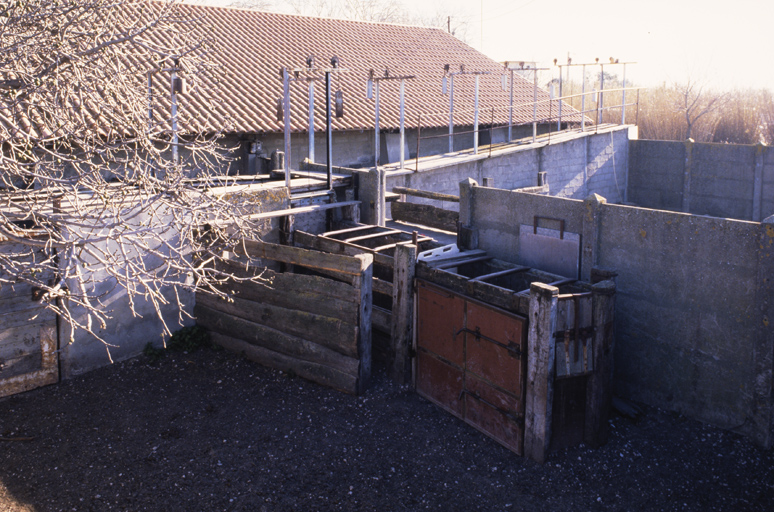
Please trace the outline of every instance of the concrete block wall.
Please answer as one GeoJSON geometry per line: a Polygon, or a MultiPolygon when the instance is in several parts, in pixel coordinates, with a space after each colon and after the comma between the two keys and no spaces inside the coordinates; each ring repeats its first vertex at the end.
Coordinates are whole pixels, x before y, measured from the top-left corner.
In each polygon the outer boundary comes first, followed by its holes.
{"type": "Polygon", "coordinates": [[[774,444],[774,317],[774,217],[758,223],[606,204],[594,199],[581,201],[474,186],[462,196],[471,198],[460,208],[469,213],[470,223],[478,232],[478,246],[498,258],[519,264],[519,234],[521,225],[531,225],[535,215],[564,219],[566,231],[581,234],[580,262],[582,280],[593,265],[618,271],[615,322],[615,392],[619,395],[671,410],[747,435],[766,448],[774,444]]]}
{"type": "Polygon", "coordinates": [[[630,202],[644,207],[686,212],[695,214],[758,221],[774,214],[774,156],[770,147],[762,145],[739,145],[684,142],[631,140],[628,195],[630,202]]]}
{"type": "MultiPolygon", "coordinates": [[[[437,167],[415,173],[387,173],[387,189],[398,186],[457,195],[459,181],[470,177],[480,183],[486,178],[493,178],[495,188],[512,189],[536,186],[538,172],[546,171],[550,194],[554,196],[581,199],[592,193],[607,194],[608,201],[620,202],[625,200],[626,178],[628,171],[628,149],[629,131],[627,127],[616,127],[606,132],[578,134],[568,140],[557,138],[549,143],[515,147],[507,150],[500,150],[490,156],[484,153],[461,160],[455,159],[446,164],[439,163],[437,167]]],[[[437,203],[412,197],[411,202],[437,203]]],[[[456,204],[442,206],[448,209],[456,209],[456,204]]]]}
{"type": "Polygon", "coordinates": [[[683,177],[685,165],[685,144],[681,142],[641,140],[631,140],[630,145],[630,152],[628,188],[628,202],[647,208],[663,209],[679,211],[682,207],[683,177]]]}
{"type": "Polygon", "coordinates": [[[690,202],[690,213],[740,219],[752,219],[755,166],[755,146],[708,144],[693,144],[691,169],[690,202]]]}

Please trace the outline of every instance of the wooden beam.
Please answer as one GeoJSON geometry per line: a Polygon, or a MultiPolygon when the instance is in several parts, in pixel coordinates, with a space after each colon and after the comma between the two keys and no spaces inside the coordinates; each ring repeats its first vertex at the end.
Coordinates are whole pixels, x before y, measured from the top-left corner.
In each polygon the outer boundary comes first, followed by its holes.
{"type": "Polygon", "coordinates": [[[352,256],[359,254],[372,254],[374,258],[374,263],[392,268],[393,264],[393,258],[389,256],[376,253],[371,249],[341,241],[296,230],[295,234],[295,240],[296,244],[335,254],[346,254],[352,256]]]}
{"type": "MultiPolygon", "coordinates": [[[[357,358],[357,326],[353,323],[348,323],[338,319],[318,314],[314,312],[280,307],[270,303],[261,303],[239,298],[234,298],[227,300],[205,295],[197,295],[197,304],[230,315],[248,320],[321,345],[344,355],[357,358]]],[[[349,307],[356,315],[359,305],[350,302],[349,307]]]]}
{"type": "Polygon", "coordinates": [[[373,326],[377,328],[381,331],[385,333],[390,333],[392,320],[391,319],[391,312],[386,309],[376,306],[373,307],[372,318],[373,326]]]}
{"type": "Polygon", "coordinates": [[[393,280],[393,299],[390,331],[391,335],[392,361],[390,361],[390,373],[394,381],[400,385],[409,384],[411,377],[411,366],[410,349],[413,345],[414,282],[418,249],[417,245],[410,244],[396,246],[393,280]]]}
{"type": "Polygon", "coordinates": [[[612,405],[612,384],[614,329],[614,308],[616,288],[614,281],[603,281],[592,286],[592,313],[594,332],[592,343],[593,373],[589,377],[587,385],[586,412],[584,431],[584,442],[591,447],[599,447],[607,442],[610,429],[608,422],[612,405]]]}
{"type": "Polygon", "coordinates": [[[517,267],[479,276],[470,280],[472,281],[486,281],[515,273],[518,273],[528,271],[530,267],[521,266],[517,267]]]}
{"type": "Polygon", "coordinates": [[[399,230],[386,230],[381,232],[372,233],[344,239],[343,241],[349,243],[354,244],[361,241],[388,236],[404,233],[403,231],[399,230]]]}
{"type": "MultiPolygon", "coordinates": [[[[294,208],[290,208],[260,213],[252,214],[240,217],[241,220],[262,220],[292,215],[302,214],[328,210],[330,209],[348,207],[360,204],[360,201],[345,201],[341,202],[313,205],[294,208]]],[[[232,220],[222,220],[208,223],[211,225],[222,226],[232,224],[232,220]]]]}
{"type": "Polygon", "coordinates": [[[332,271],[350,275],[358,275],[361,271],[361,262],[350,256],[308,250],[297,247],[286,246],[254,240],[244,240],[242,245],[238,246],[240,250],[244,248],[250,258],[262,258],[302,266],[313,269],[318,269],[332,271]]]}
{"type": "Polygon", "coordinates": [[[393,187],[391,192],[398,194],[413,196],[450,202],[459,202],[460,200],[459,196],[450,195],[436,192],[426,191],[403,187],[393,187]]]}
{"type": "Polygon", "coordinates": [[[452,268],[464,265],[478,262],[487,261],[494,258],[491,256],[482,256],[460,260],[459,261],[447,262],[439,265],[435,265],[434,268],[441,270],[452,268]]]}
{"type": "Polygon", "coordinates": [[[393,296],[393,283],[377,278],[373,278],[373,291],[379,293],[386,295],[393,296]]]}
{"type": "Polygon", "coordinates": [[[556,329],[558,288],[539,283],[532,283],[531,287],[528,338],[527,382],[525,408],[524,455],[542,464],[546,459],[551,438],[552,428],[553,396],[555,353],[554,333],[556,329]]]}
{"type": "Polygon", "coordinates": [[[372,327],[373,293],[372,289],[374,260],[373,256],[369,254],[361,254],[354,256],[361,263],[360,273],[355,279],[354,286],[359,287],[361,295],[359,307],[359,318],[357,348],[360,363],[359,368],[357,386],[357,394],[363,393],[370,384],[372,364],[372,327]]]}

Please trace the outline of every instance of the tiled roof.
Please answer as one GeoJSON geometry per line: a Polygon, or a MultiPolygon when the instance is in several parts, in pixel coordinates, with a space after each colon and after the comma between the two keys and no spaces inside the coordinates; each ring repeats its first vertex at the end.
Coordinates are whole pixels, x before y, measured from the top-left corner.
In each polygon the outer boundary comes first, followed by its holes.
{"type": "MultiPolygon", "coordinates": [[[[182,112],[214,127],[229,122],[228,132],[278,132],[284,128],[276,116],[276,102],[282,95],[281,67],[304,67],[307,55],[315,55],[317,66],[327,66],[331,56],[338,56],[345,71],[334,77],[333,88],[344,92],[345,116],[333,120],[334,129],[355,130],[374,129],[374,101],[366,98],[366,81],[370,68],[380,77],[388,67],[391,76],[416,75],[415,79],[406,82],[406,126],[416,126],[418,116],[422,114],[422,126],[445,126],[448,122],[448,96],[442,94],[443,66],[448,63],[455,72],[463,64],[467,72],[484,71],[492,74],[480,76],[480,124],[489,124],[492,118],[492,107],[502,108],[495,115],[495,122],[507,122],[508,93],[501,89],[503,66],[442,30],[433,28],[330,19],[207,6],[183,4],[178,6],[184,14],[197,20],[215,41],[217,50],[213,57],[222,67],[223,75],[218,83],[210,82],[196,92],[180,98],[182,112]],[[210,94],[221,101],[214,111],[202,111],[205,103],[197,100],[197,94],[210,94]]],[[[392,129],[399,127],[398,82],[391,81],[380,84],[381,128],[392,129]]],[[[465,116],[461,112],[473,109],[475,76],[466,75],[455,77],[455,122],[472,124],[472,113],[465,116]]],[[[515,109],[514,118],[521,123],[532,122],[533,83],[515,74],[514,105],[527,104],[515,109]]],[[[307,131],[307,87],[305,82],[291,83],[291,116],[293,131],[307,131]]],[[[322,130],[325,125],[324,81],[315,83],[315,129],[322,130]]],[[[538,118],[549,116],[549,104],[545,102],[538,106],[538,118]]],[[[539,89],[538,100],[548,100],[548,93],[539,89]]],[[[573,109],[565,105],[565,116],[573,109]]]]}

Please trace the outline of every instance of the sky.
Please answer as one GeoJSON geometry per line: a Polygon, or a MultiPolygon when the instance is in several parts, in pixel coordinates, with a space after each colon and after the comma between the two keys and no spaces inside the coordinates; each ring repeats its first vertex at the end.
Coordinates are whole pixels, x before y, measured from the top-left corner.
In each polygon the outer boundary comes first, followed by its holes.
{"type": "MultiPolygon", "coordinates": [[[[715,0],[424,0],[393,0],[402,2],[406,10],[415,13],[452,15],[452,28],[463,21],[466,42],[495,60],[536,61],[539,67],[551,67],[554,58],[565,64],[569,55],[573,63],[609,62],[610,57],[627,63],[626,72],[627,82],[642,86],[653,86],[690,81],[718,90],[757,88],[774,88],[774,3],[770,0],[736,0],[732,2],[715,0]]],[[[622,66],[606,66],[604,71],[622,75],[622,66]]],[[[581,80],[581,68],[571,68],[571,79],[581,80]]],[[[208,3],[229,4],[234,0],[198,0],[208,3]]]]}
{"type": "MultiPolygon", "coordinates": [[[[565,64],[569,53],[573,63],[605,62],[612,56],[622,62],[637,62],[626,67],[627,79],[645,87],[691,80],[718,89],[741,88],[774,88],[774,3],[769,0],[737,0],[733,2],[714,0],[657,0],[643,1],[621,0],[550,0],[446,0],[445,5],[465,10],[470,17],[467,42],[497,61],[512,60],[537,61],[540,67],[551,66],[554,58],[565,64]]],[[[580,67],[571,70],[580,81],[580,67]]],[[[604,69],[615,72],[616,65],[604,69]]],[[[621,65],[616,73],[621,77],[621,65]]]]}

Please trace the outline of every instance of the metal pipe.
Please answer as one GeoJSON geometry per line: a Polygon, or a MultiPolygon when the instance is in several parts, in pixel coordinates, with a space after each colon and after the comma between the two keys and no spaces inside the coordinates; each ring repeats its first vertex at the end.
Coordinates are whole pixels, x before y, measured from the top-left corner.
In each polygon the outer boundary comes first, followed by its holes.
{"type": "Polygon", "coordinates": [[[284,130],[285,172],[285,186],[289,188],[291,175],[290,170],[291,138],[290,100],[289,83],[289,75],[287,68],[283,68],[283,112],[284,130]]]}
{"type": "Polygon", "coordinates": [[[534,73],[533,98],[533,133],[532,142],[535,143],[537,134],[537,94],[538,82],[537,71],[535,68],[534,73]]]}
{"type": "Polygon", "coordinates": [[[171,80],[170,84],[171,88],[171,105],[172,127],[172,147],[173,163],[176,167],[179,162],[178,141],[178,112],[177,95],[175,89],[176,72],[178,63],[175,60],[173,69],[171,71],[171,80]]]}
{"type": "Polygon", "coordinates": [[[622,94],[622,106],[621,125],[625,124],[626,108],[626,65],[624,62],[623,67],[623,73],[622,89],[623,87],[622,94]]]}
{"type": "Polygon", "coordinates": [[[419,168],[418,162],[420,154],[421,129],[421,114],[418,115],[417,130],[417,148],[415,158],[415,171],[418,172],[419,168]]]}
{"type": "Polygon", "coordinates": [[[327,164],[326,162],[327,170],[327,186],[330,191],[332,188],[332,132],[331,99],[331,71],[325,71],[326,95],[326,146],[327,164]]]}
{"type": "Polygon", "coordinates": [[[600,89],[598,99],[598,125],[602,123],[603,110],[603,106],[604,76],[604,64],[600,64],[600,89]]]}
{"type": "Polygon", "coordinates": [[[479,134],[479,76],[477,73],[475,76],[475,87],[474,110],[474,154],[478,154],[479,134]]]}
{"type": "Polygon", "coordinates": [[[308,130],[309,134],[308,143],[308,157],[311,162],[314,162],[315,158],[314,121],[314,80],[310,79],[308,82],[308,130]]]}
{"type": "Polygon", "coordinates": [[[514,71],[512,68],[510,71],[510,87],[509,116],[508,139],[509,142],[513,140],[512,134],[513,116],[513,104],[514,84],[513,75],[514,71]]]}
{"type": "Polygon", "coordinates": [[[585,110],[586,112],[585,105],[585,88],[586,84],[585,77],[585,69],[586,65],[583,63],[582,70],[582,83],[581,106],[581,126],[582,132],[585,131],[585,110]]]}
{"type": "Polygon", "coordinates": [[[561,100],[563,94],[563,82],[562,69],[562,65],[559,65],[559,92],[558,97],[559,95],[558,110],[558,119],[557,130],[561,132],[562,105],[561,100]]]}
{"type": "Polygon", "coordinates": [[[374,133],[375,143],[374,149],[375,161],[375,167],[378,167],[380,162],[380,108],[379,85],[379,80],[376,80],[374,84],[375,106],[375,129],[374,133]]]}
{"type": "Polygon", "coordinates": [[[405,80],[401,79],[400,84],[400,109],[399,113],[400,131],[400,168],[403,169],[404,168],[405,152],[405,120],[404,116],[405,112],[405,80]]]}
{"type": "Polygon", "coordinates": [[[453,153],[454,149],[453,136],[454,127],[453,114],[453,108],[454,86],[454,74],[451,74],[449,78],[449,153],[453,153]]]}

